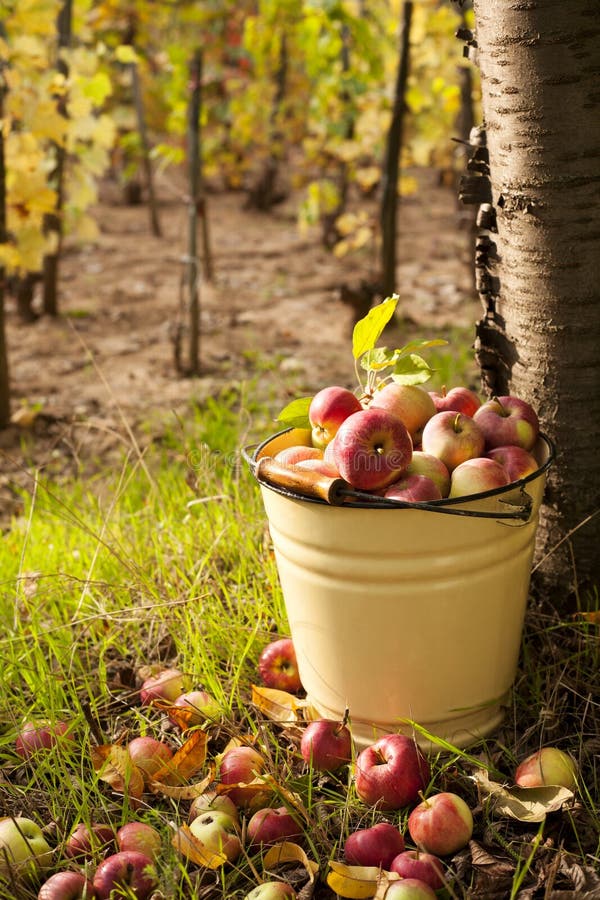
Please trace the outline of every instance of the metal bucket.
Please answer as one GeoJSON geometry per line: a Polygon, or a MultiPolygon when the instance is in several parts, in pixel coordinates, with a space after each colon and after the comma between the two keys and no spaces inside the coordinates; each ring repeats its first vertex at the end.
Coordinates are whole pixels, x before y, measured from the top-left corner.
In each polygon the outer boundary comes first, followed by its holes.
{"type": "MultiPolygon", "coordinates": [[[[498,727],[516,672],[528,592],[535,536],[546,471],[554,455],[550,441],[542,435],[534,452],[541,467],[535,473],[505,488],[472,497],[421,504],[398,504],[350,491],[335,506],[317,498],[301,497],[283,486],[262,481],[260,460],[296,443],[308,443],[306,433],[291,428],[246,451],[245,456],[259,480],[301,679],[314,717],[341,719],[348,708],[355,742],[364,746],[386,732],[414,733],[412,722],[458,747],[465,747],[498,727]]],[[[417,731],[416,740],[428,743],[417,731]]]]}

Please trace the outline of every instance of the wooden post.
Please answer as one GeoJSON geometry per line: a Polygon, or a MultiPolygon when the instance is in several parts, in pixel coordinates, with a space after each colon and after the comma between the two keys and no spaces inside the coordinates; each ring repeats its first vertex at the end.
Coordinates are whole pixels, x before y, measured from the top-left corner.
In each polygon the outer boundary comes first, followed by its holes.
{"type": "Polygon", "coordinates": [[[201,49],[196,49],[190,64],[190,76],[191,92],[188,113],[188,132],[187,136],[189,192],[188,211],[188,288],[189,310],[189,374],[200,375],[200,319],[199,280],[200,270],[198,262],[197,239],[198,207],[200,183],[200,151],[199,128],[202,98],[201,89],[203,62],[201,49]]]}
{"type": "MultiPolygon", "coordinates": [[[[4,428],[10,422],[10,386],[7,350],[5,332],[5,317],[4,306],[6,279],[5,267],[0,266],[0,428],[4,428]]],[[[4,132],[0,128],[0,244],[7,242],[6,211],[6,174],[4,144],[4,132]]],[[[2,120],[4,112],[4,98],[7,90],[4,78],[4,65],[0,62],[0,120],[2,120]]]]}

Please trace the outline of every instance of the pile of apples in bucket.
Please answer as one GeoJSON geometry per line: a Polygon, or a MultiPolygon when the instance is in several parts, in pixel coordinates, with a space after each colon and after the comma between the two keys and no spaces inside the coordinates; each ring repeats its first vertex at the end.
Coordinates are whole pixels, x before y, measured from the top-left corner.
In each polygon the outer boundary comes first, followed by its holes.
{"type": "Polygon", "coordinates": [[[502,488],[539,470],[539,464],[532,453],[539,434],[539,418],[530,403],[513,396],[495,397],[483,403],[475,392],[463,386],[440,392],[428,392],[422,387],[433,371],[415,351],[446,344],[444,340],[414,341],[396,350],[374,346],[397,307],[398,297],[394,295],[372,309],[353,329],[353,350],[360,389],[355,393],[341,386],[326,387],[312,397],[299,398],[286,406],[277,419],[283,424],[311,430],[311,446],[297,445],[280,450],[274,458],[283,465],[342,479],[357,491],[404,502],[428,502],[468,496],[502,488]]]}

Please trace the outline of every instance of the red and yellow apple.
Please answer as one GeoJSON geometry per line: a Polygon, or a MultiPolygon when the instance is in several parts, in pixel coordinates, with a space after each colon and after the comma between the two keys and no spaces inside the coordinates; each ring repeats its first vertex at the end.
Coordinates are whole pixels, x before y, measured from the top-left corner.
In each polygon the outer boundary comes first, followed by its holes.
{"type": "Polygon", "coordinates": [[[398,734],[391,734],[383,737],[360,752],[356,761],[355,784],[356,792],[363,802],[381,809],[390,810],[400,809],[417,801],[420,792],[424,791],[430,777],[429,764],[415,742],[406,736],[398,734]]]}
{"type": "Polygon", "coordinates": [[[414,450],[411,461],[404,473],[405,476],[414,475],[420,475],[431,479],[437,486],[442,497],[447,497],[450,487],[450,474],[446,466],[438,457],[420,450],[414,450]]]}
{"type": "Polygon", "coordinates": [[[484,403],[475,413],[474,419],[484,435],[486,449],[490,450],[499,447],[509,445],[518,446],[528,451],[533,448],[537,440],[539,432],[539,422],[537,414],[530,404],[514,396],[501,396],[492,399],[484,403]]]}
{"type": "Polygon", "coordinates": [[[515,783],[521,787],[533,788],[547,786],[563,786],[574,792],[577,787],[577,767],[571,756],[557,748],[548,746],[542,748],[529,756],[520,763],[516,770],[515,777],[515,783]]]}
{"type": "Polygon", "coordinates": [[[356,830],[349,835],[344,844],[344,858],[349,865],[368,866],[374,866],[389,871],[393,860],[404,851],[404,838],[397,827],[387,822],[380,822],[370,827],[356,830]]]}
{"type": "Polygon", "coordinates": [[[389,499],[393,499],[408,502],[424,502],[438,500],[442,499],[442,495],[437,485],[432,479],[422,475],[414,474],[408,475],[406,474],[387,488],[383,496],[389,499]]]}
{"type": "Polygon", "coordinates": [[[486,456],[500,463],[505,470],[510,483],[526,477],[539,469],[539,464],[533,455],[522,448],[515,446],[509,445],[495,448],[487,452],[486,456]]]}
{"type": "Polygon", "coordinates": [[[284,637],[271,642],[263,648],[258,661],[258,669],[261,680],[265,686],[294,693],[299,691],[302,687],[293,640],[288,637],[284,637]]]}
{"type": "Polygon", "coordinates": [[[336,434],[339,428],[348,416],[362,409],[360,402],[352,392],[345,388],[337,386],[331,386],[323,389],[314,396],[310,404],[308,416],[312,430],[312,440],[314,447],[324,449],[336,434]]]}
{"type": "Polygon", "coordinates": [[[400,419],[385,410],[370,407],[353,414],[344,421],[337,432],[334,452],[335,462],[341,477],[358,490],[370,491],[385,487],[397,480],[410,462],[412,455],[412,441],[408,431],[400,419]]]}
{"type": "Polygon", "coordinates": [[[449,496],[451,498],[472,495],[498,489],[505,486],[509,483],[509,479],[502,465],[496,461],[483,456],[467,460],[456,467],[452,472],[449,496]]]}
{"type": "Polygon", "coordinates": [[[422,438],[422,450],[427,453],[438,457],[450,472],[466,460],[482,456],[485,444],[484,435],[475,420],[461,413],[450,411],[436,413],[425,425],[422,438]]]}
{"type": "Polygon", "coordinates": [[[412,810],[408,818],[408,830],[411,838],[418,848],[428,853],[438,856],[445,856],[456,852],[466,846],[471,838],[473,830],[473,819],[471,811],[465,801],[455,793],[441,792],[427,798],[412,810]]]}
{"type": "Polygon", "coordinates": [[[350,762],[352,758],[352,741],[351,734],[346,725],[339,721],[325,718],[312,721],[306,726],[301,741],[301,754],[306,763],[312,765],[314,770],[324,772],[334,772],[350,762]]]}
{"type": "Polygon", "coordinates": [[[441,392],[429,392],[435,406],[437,412],[448,411],[460,412],[465,415],[472,417],[477,410],[481,405],[481,400],[475,392],[463,386],[459,386],[453,388],[446,392],[446,387],[442,388],[441,392]]]}
{"type": "Polygon", "coordinates": [[[403,423],[411,436],[413,442],[417,442],[427,421],[435,414],[436,410],[434,402],[428,393],[418,386],[400,384],[395,382],[391,382],[375,392],[369,404],[370,409],[376,408],[385,410],[399,418],[403,423]]]}

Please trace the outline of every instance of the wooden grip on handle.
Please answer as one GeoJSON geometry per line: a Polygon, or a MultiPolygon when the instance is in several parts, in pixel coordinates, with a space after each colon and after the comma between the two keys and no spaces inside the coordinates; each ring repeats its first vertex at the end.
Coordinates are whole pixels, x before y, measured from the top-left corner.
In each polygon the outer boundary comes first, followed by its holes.
{"type": "Polygon", "coordinates": [[[343,501],[343,490],[348,488],[347,483],[339,477],[334,478],[315,471],[282,465],[271,457],[263,457],[257,462],[255,473],[258,480],[276,487],[281,487],[304,496],[323,500],[332,505],[340,505],[343,501]]]}

